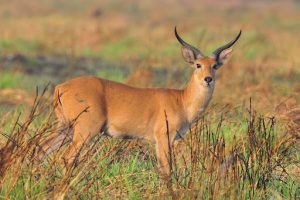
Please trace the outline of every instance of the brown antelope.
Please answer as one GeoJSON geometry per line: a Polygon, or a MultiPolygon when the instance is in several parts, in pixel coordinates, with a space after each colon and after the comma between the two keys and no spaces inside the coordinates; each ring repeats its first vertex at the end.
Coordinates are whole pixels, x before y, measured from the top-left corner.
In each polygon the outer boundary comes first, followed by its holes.
{"type": "Polygon", "coordinates": [[[70,131],[61,131],[51,138],[41,144],[43,151],[43,156],[48,154],[55,150],[65,143],[67,143],[66,136],[69,136],[71,143],[67,152],[64,158],[67,162],[71,162],[82,146],[87,144],[90,139],[97,134],[103,133],[112,137],[125,138],[142,138],[147,139],[155,144],[158,161],[158,165],[162,174],[169,174],[171,169],[170,162],[169,145],[173,144],[174,140],[182,138],[191,123],[197,120],[205,110],[211,100],[214,89],[216,70],[226,63],[232,51],[231,46],[239,39],[241,32],[231,41],[225,45],[218,48],[213,52],[211,56],[205,56],[201,51],[184,41],[178,34],[175,26],[175,35],[177,39],[182,46],[182,53],[184,60],[190,64],[194,71],[187,86],[183,89],[151,88],[137,88],[113,81],[91,76],[84,76],[70,80],[56,86],[54,94],[54,102],[58,104],[55,109],[57,117],[63,126],[67,126],[76,119],[70,131]],[[168,121],[168,135],[167,133],[166,116],[168,121]]]}

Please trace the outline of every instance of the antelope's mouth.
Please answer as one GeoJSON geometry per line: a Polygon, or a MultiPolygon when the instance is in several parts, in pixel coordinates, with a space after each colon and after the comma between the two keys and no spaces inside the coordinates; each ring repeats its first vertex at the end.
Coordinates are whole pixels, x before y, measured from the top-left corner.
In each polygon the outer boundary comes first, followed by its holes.
{"type": "Polygon", "coordinates": [[[209,88],[213,86],[214,85],[214,81],[209,82],[209,83],[205,81],[203,83],[204,86],[209,88]]]}

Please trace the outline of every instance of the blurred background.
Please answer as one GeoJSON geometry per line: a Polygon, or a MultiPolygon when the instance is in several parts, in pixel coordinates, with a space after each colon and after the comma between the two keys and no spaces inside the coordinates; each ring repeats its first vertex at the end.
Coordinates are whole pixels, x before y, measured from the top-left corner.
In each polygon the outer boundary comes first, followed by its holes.
{"type": "Polygon", "coordinates": [[[277,115],[300,122],[299,112],[290,112],[299,106],[300,96],[300,0],[282,0],[259,0],[255,1],[237,0],[226,1],[216,0],[197,1],[193,0],[156,0],[148,1],[120,0],[10,0],[0,0],[0,110],[2,114],[9,112],[14,108],[23,109],[29,106],[33,100],[36,86],[42,87],[49,82],[53,85],[79,75],[94,75],[140,87],[163,87],[182,88],[188,80],[192,70],[182,58],[179,44],[174,35],[174,27],[177,26],[180,35],[187,41],[200,49],[208,55],[217,47],[229,41],[242,29],[243,35],[234,47],[234,52],[230,62],[218,71],[215,94],[210,108],[217,112],[226,110],[235,115],[240,109],[245,107],[251,97],[256,108],[261,112],[267,115],[277,115]]]}

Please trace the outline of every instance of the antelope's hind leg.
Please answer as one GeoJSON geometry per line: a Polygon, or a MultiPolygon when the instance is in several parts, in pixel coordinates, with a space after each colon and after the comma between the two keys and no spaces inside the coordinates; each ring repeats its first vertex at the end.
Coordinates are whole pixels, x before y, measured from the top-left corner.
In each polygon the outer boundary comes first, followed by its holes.
{"type": "Polygon", "coordinates": [[[63,156],[63,160],[66,165],[72,164],[75,158],[79,157],[79,155],[93,137],[97,134],[99,134],[105,123],[107,121],[106,116],[106,104],[105,99],[103,96],[103,90],[102,86],[98,84],[100,82],[90,82],[88,81],[81,84],[77,83],[73,85],[67,83],[57,86],[55,92],[58,95],[54,95],[54,101],[58,102],[57,111],[58,118],[60,118],[64,121],[70,122],[72,126],[73,136],[68,148],[65,152],[63,156]],[[89,91],[94,91],[92,90],[98,91],[92,96],[89,91]]]}
{"type": "Polygon", "coordinates": [[[57,131],[49,136],[44,140],[43,140],[39,146],[38,153],[38,158],[39,162],[43,162],[43,161],[48,155],[57,150],[63,146],[71,141],[73,137],[73,131],[71,127],[62,122],[60,122],[57,127],[57,131]]]}
{"type": "Polygon", "coordinates": [[[63,157],[65,164],[68,166],[73,163],[79,161],[77,160],[73,160],[79,158],[77,159],[81,160],[81,151],[84,151],[86,147],[89,143],[92,138],[97,134],[100,134],[100,130],[104,125],[106,120],[98,113],[93,113],[91,110],[91,113],[87,112],[82,118],[79,118],[74,125],[74,132],[72,140],[64,156],[63,157]]]}

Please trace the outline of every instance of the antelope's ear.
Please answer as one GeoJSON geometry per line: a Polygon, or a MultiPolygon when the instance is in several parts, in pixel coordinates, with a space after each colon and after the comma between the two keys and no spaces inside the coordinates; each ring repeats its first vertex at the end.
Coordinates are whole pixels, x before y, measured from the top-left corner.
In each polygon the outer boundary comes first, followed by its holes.
{"type": "Polygon", "coordinates": [[[217,61],[219,63],[221,63],[221,65],[226,64],[229,60],[232,54],[232,50],[233,52],[232,48],[227,48],[229,49],[226,49],[221,52],[217,61]]]}
{"type": "Polygon", "coordinates": [[[213,55],[212,57],[215,59],[216,59],[216,64],[212,67],[216,70],[218,69],[228,62],[231,56],[231,54],[233,50],[230,48],[228,49],[226,49],[221,52],[217,58],[213,55]]]}
{"type": "Polygon", "coordinates": [[[185,61],[191,64],[194,64],[196,57],[193,51],[190,49],[186,47],[182,46],[181,51],[182,51],[182,55],[185,61]]]}

